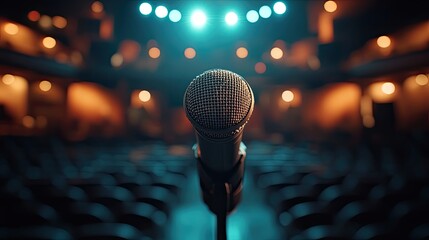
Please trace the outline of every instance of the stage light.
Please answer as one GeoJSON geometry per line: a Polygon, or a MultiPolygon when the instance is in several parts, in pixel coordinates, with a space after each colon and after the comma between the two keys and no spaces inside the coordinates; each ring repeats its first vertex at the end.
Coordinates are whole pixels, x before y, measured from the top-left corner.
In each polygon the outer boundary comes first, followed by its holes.
{"type": "Polygon", "coordinates": [[[16,35],[19,31],[19,27],[15,24],[11,23],[8,23],[4,25],[4,30],[7,34],[12,35],[16,35]]]}
{"type": "Polygon", "coordinates": [[[390,82],[385,82],[387,83],[383,83],[381,87],[382,92],[388,95],[390,95],[394,93],[395,91],[395,86],[394,84],[390,82]]]}
{"type": "Polygon", "coordinates": [[[206,24],[207,18],[205,14],[202,10],[197,10],[193,12],[191,16],[191,22],[193,26],[197,28],[201,28],[206,24]]]}
{"type": "Polygon", "coordinates": [[[329,12],[331,13],[336,11],[337,7],[337,5],[335,1],[329,0],[330,1],[326,1],[324,4],[324,7],[325,11],[329,12]]]}
{"type": "Polygon", "coordinates": [[[287,90],[282,93],[282,97],[283,101],[287,102],[288,103],[292,102],[294,98],[294,95],[292,91],[288,90],[287,90]]]}
{"type": "Polygon", "coordinates": [[[168,11],[166,7],[164,6],[160,6],[156,7],[155,11],[155,15],[159,18],[164,18],[168,15],[168,11]]]}
{"type": "Polygon", "coordinates": [[[141,4],[140,3],[139,9],[140,13],[144,15],[149,15],[152,11],[152,7],[149,3],[145,2],[141,4]]]}
{"type": "Polygon", "coordinates": [[[255,64],[255,71],[260,74],[263,74],[266,70],[266,66],[263,62],[259,62],[255,64]]]}
{"type": "Polygon", "coordinates": [[[54,48],[56,45],[56,40],[54,38],[50,37],[45,37],[42,42],[44,47],[50,49],[54,48]]]}
{"type": "Polygon", "coordinates": [[[44,80],[39,83],[39,87],[41,91],[47,92],[51,89],[52,85],[49,81],[45,80],[44,80]]]}
{"type": "Polygon", "coordinates": [[[248,55],[248,51],[245,47],[241,47],[236,50],[236,54],[238,58],[242,58],[242,59],[247,57],[248,55]]]}
{"type": "Polygon", "coordinates": [[[279,14],[284,14],[286,11],[286,5],[282,2],[276,2],[273,7],[275,13],[281,15],[279,14]]]}
{"type": "Polygon", "coordinates": [[[258,12],[254,10],[251,10],[247,12],[246,17],[247,19],[250,23],[254,23],[258,21],[259,20],[259,16],[258,12]]]}
{"type": "Polygon", "coordinates": [[[415,81],[418,85],[423,86],[427,85],[429,81],[428,76],[424,74],[420,74],[415,77],[415,81]]]}
{"type": "Polygon", "coordinates": [[[176,10],[172,10],[171,12],[170,10],[169,17],[170,21],[175,22],[179,22],[181,20],[182,16],[180,12],[181,11],[176,10]]]}
{"type": "Polygon", "coordinates": [[[11,85],[13,84],[15,80],[15,76],[10,74],[5,74],[4,76],[3,74],[2,81],[5,85],[11,85]]]}
{"type": "Polygon", "coordinates": [[[236,13],[232,12],[228,12],[225,16],[225,22],[228,23],[226,24],[231,26],[234,25],[238,22],[238,17],[236,13]]]}
{"type": "Polygon", "coordinates": [[[193,59],[196,55],[196,51],[192,48],[186,48],[184,52],[185,57],[189,59],[193,59]]]}
{"type": "Polygon", "coordinates": [[[259,9],[259,15],[263,18],[269,18],[271,16],[272,12],[270,7],[265,5],[263,6],[259,9]]]}
{"type": "Polygon", "coordinates": [[[156,47],[151,47],[153,48],[150,48],[148,53],[151,58],[155,59],[160,57],[160,49],[156,47]]]}
{"type": "Polygon", "coordinates": [[[390,46],[391,42],[390,38],[387,36],[380,36],[377,40],[377,45],[381,48],[388,48],[390,46]]]}
{"type": "Polygon", "coordinates": [[[270,53],[272,57],[272,58],[277,59],[281,59],[283,56],[283,52],[280,48],[276,47],[275,47],[273,48],[272,48],[270,53]]]}
{"type": "Polygon", "coordinates": [[[34,11],[30,11],[27,16],[30,21],[35,22],[39,20],[40,18],[40,13],[38,11],[32,10],[34,11]]]}
{"type": "Polygon", "coordinates": [[[96,1],[92,3],[91,6],[91,10],[95,13],[99,13],[103,12],[104,8],[103,4],[99,1],[96,1]]]}
{"type": "Polygon", "coordinates": [[[142,90],[141,92],[140,90],[139,97],[140,101],[144,102],[148,102],[151,98],[151,96],[150,92],[146,90],[142,90]]]}

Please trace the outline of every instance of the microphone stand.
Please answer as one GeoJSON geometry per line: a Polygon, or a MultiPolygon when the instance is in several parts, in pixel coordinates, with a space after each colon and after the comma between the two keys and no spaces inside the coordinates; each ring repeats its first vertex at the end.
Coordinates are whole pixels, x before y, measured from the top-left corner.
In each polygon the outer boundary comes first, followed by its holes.
{"type": "Polygon", "coordinates": [[[239,151],[239,160],[235,166],[228,172],[217,172],[210,169],[204,164],[199,155],[197,144],[193,145],[194,154],[197,160],[198,172],[203,199],[208,208],[216,215],[217,223],[216,240],[227,240],[227,233],[226,229],[227,215],[233,211],[238,204],[241,198],[241,194],[243,186],[244,165],[244,161],[246,154],[246,147],[241,141],[239,151]]]}

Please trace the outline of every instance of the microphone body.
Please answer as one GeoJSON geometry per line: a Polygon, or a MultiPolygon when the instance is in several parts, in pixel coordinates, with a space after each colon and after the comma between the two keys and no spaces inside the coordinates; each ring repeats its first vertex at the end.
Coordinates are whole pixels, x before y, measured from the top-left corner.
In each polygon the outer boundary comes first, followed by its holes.
{"type": "Polygon", "coordinates": [[[242,141],[243,130],[252,113],[254,105],[253,93],[248,83],[238,74],[223,69],[213,69],[205,72],[194,79],[187,88],[184,98],[184,107],[187,116],[196,130],[197,143],[193,148],[197,162],[200,184],[204,201],[212,212],[216,214],[223,211],[230,213],[240,201],[243,181],[245,152],[246,148],[242,141]]]}

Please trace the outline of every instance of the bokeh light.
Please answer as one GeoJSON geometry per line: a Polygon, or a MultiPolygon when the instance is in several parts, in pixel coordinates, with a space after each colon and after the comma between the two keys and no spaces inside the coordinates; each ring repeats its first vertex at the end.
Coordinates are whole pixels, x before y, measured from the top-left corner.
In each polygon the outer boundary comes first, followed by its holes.
{"type": "Polygon", "coordinates": [[[54,38],[50,37],[45,37],[42,41],[44,47],[50,49],[54,48],[56,45],[56,40],[54,38]]]}
{"type": "Polygon", "coordinates": [[[181,20],[182,16],[182,13],[181,15],[180,11],[173,9],[175,10],[170,11],[169,16],[170,21],[174,22],[178,22],[181,20]]]}
{"type": "Polygon", "coordinates": [[[189,59],[191,59],[195,58],[196,54],[196,53],[195,49],[191,48],[186,48],[184,52],[185,57],[189,59]]]}
{"type": "Polygon", "coordinates": [[[149,49],[148,53],[151,58],[155,59],[160,57],[160,49],[156,47],[153,47],[149,49]]]}
{"type": "Polygon", "coordinates": [[[242,58],[242,59],[247,57],[248,55],[248,50],[244,47],[240,47],[236,50],[236,54],[238,58],[242,58]]]}
{"type": "Polygon", "coordinates": [[[46,15],[42,15],[39,20],[39,23],[40,27],[45,28],[43,29],[48,29],[48,28],[52,27],[52,21],[51,17],[50,17],[46,15]]]}
{"type": "Polygon", "coordinates": [[[276,2],[273,7],[274,12],[277,14],[284,14],[286,11],[286,5],[282,2],[276,2]]]}
{"type": "Polygon", "coordinates": [[[271,49],[270,53],[272,58],[275,59],[281,59],[283,56],[283,52],[280,48],[276,47],[275,47],[271,49]]]}
{"type": "Polygon", "coordinates": [[[418,85],[423,86],[427,85],[429,81],[428,76],[424,74],[420,74],[415,77],[415,81],[418,85]]]}
{"type": "Polygon", "coordinates": [[[92,3],[91,6],[91,10],[95,13],[99,13],[103,12],[104,8],[104,6],[100,1],[96,1],[92,3]]]}
{"type": "Polygon", "coordinates": [[[205,14],[202,10],[197,10],[193,12],[191,16],[191,22],[193,26],[197,28],[201,28],[206,24],[207,18],[205,14]]]}
{"type": "Polygon", "coordinates": [[[111,65],[114,67],[119,67],[123,64],[124,60],[123,56],[119,53],[116,53],[112,55],[111,60],[111,65]]]}
{"type": "Polygon", "coordinates": [[[254,10],[249,10],[251,11],[248,11],[246,15],[246,19],[251,23],[254,23],[258,21],[259,20],[259,16],[258,12],[254,10]]]}
{"type": "Polygon", "coordinates": [[[294,97],[294,95],[292,91],[288,90],[287,90],[282,93],[282,97],[283,101],[284,101],[289,103],[293,101],[294,97]]]}
{"type": "Polygon", "coordinates": [[[47,92],[51,89],[52,85],[51,82],[47,81],[48,80],[44,80],[39,83],[39,87],[41,91],[47,92]]]}
{"type": "Polygon", "coordinates": [[[236,13],[234,12],[228,12],[225,16],[225,22],[228,23],[226,24],[231,26],[234,25],[238,22],[238,17],[236,13]]]}
{"type": "Polygon", "coordinates": [[[141,92],[140,90],[139,97],[140,101],[144,102],[148,102],[151,98],[151,96],[150,92],[146,90],[142,90],[141,92]]]}
{"type": "Polygon", "coordinates": [[[265,73],[266,69],[266,65],[262,62],[259,62],[255,64],[255,68],[254,66],[256,72],[260,74],[261,74],[265,73]]]}
{"type": "Polygon", "coordinates": [[[27,17],[30,21],[35,22],[39,20],[40,18],[40,13],[38,11],[32,10],[34,11],[30,11],[27,15],[27,17]]]}
{"type": "Polygon", "coordinates": [[[387,83],[383,83],[381,87],[382,92],[388,95],[390,95],[394,93],[395,91],[395,86],[394,84],[390,82],[385,82],[387,83]]]}
{"type": "Polygon", "coordinates": [[[326,1],[324,4],[324,7],[325,11],[329,12],[331,13],[336,11],[337,9],[337,5],[335,1],[329,0],[330,1],[326,1]]]}
{"type": "Polygon", "coordinates": [[[375,123],[375,120],[373,116],[371,115],[364,115],[362,121],[363,125],[367,128],[371,128],[374,127],[375,123]]]}
{"type": "Polygon", "coordinates": [[[389,47],[391,43],[391,39],[387,36],[382,36],[378,37],[377,41],[377,45],[381,48],[387,48],[389,47]]]}
{"type": "Polygon", "coordinates": [[[259,15],[263,18],[269,18],[271,16],[272,12],[271,8],[268,6],[265,5],[263,6],[259,9],[259,15]]]}
{"type": "Polygon", "coordinates": [[[10,35],[15,35],[19,32],[19,28],[16,24],[10,23],[6,23],[3,28],[6,33],[10,35]]]}
{"type": "Polygon", "coordinates": [[[152,11],[152,7],[149,3],[145,2],[141,4],[140,3],[139,9],[140,13],[144,15],[149,15],[152,11]]]}
{"type": "Polygon", "coordinates": [[[26,115],[28,116],[24,116],[22,120],[22,125],[28,128],[33,128],[35,124],[35,120],[34,117],[30,116],[26,115]]]}
{"type": "Polygon", "coordinates": [[[55,27],[62,29],[66,27],[67,25],[67,20],[63,17],[59,16],[55,16],[52,18],[52,22],[55,27]]]}
{"type": "Polygon", "coordinates": [[[161,6],[156,7],[155,11],[155,15],[159,18],[164,18],[168,15],[168,11],[166,7],[161,5],[161,6]]]}
{"type": "Polygon", "coordinates": [[[11,85],[13,84],[15,80],[15,76],[14,76],[10,74],[5,74],[4,76],[3,74],[2,81],[5,85],[11,85]]]}

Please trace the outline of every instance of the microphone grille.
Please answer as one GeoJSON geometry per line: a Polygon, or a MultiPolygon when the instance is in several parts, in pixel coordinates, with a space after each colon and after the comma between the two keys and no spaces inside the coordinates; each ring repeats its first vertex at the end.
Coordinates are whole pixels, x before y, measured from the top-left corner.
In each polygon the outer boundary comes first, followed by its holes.
{"type": "Polygon", "coordinates": [[[186,91],[184,99],[184,106],[188,117],[197,130],[209,137],[220,138],[231,136],[240,131],[244,126],[250,117],[254,103],[252,90],[244,78],[237,74],[227,70],[217,69],[213,69],[205,72],[198,76],[191,82],[186,91]]]}

